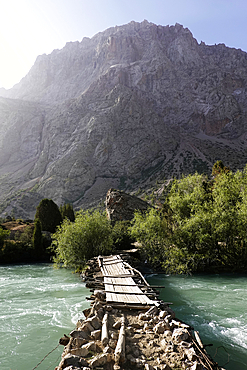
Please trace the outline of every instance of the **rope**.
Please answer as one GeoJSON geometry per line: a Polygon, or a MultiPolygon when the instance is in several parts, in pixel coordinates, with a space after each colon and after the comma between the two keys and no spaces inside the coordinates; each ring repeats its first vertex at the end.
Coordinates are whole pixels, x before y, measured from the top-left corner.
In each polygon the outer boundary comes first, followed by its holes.
{"type": "Polygon", "coordinates": [[[58,348],[60,344],[57,345],[57,346],[44,356],[44,358],[31,370],[35,370],[48,356],[58,348]]]}
{"type": "MultiPolygon", "coordinates": [[[[57,364],[57,362],[61,359],[61,355],[59,355],[55,361],[54,363],[57,364]]],[[[53,366],[55,365],[51,364],[46,370],[48,370],[53,366]]]]}
{"type": "Polygon", "coordinates": [[[230,354],[229,354],[224,346],[220,346],[216,348],[216,351],[214,357],[215,358],[217,354],[217,352],[219,348],[223,348],[227,354],[228,356],[228,361],[222,366],[224,366],[230,362],[230,354]]]}
{"type": "MultiPolygon", "coordinates": [[[[60,346],[59,342],[58,345],[48,353],[44,356],[44,358],[31,370],[35,370],[46,358],[60,346]]],[[[58,358],[56,361],[56,364],[59,359],[60,357],[60,354],[58,358]]],[[[52,365],[51,365],[46,369],[48,370],[52,365]]],[[[73,330],[75,330],[77,326],[75,326],[73,330]]]]}

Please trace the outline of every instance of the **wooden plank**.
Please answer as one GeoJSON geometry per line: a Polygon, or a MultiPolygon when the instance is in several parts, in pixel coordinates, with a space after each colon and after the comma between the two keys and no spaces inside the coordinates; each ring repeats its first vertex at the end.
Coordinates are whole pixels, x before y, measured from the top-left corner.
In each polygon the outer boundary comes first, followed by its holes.
{"type": "Polygon", "coordinates": [[[106,294],[106,302],[115,302],[121,304],[142,304],[146,305],[149,304],[153,305],[155,303],[149,299],[146,293],[143,292],[138,286],[133,279],[134,274],[133,269],[131,269],[132,273],[129,272],[129,265],[127,270],[126,266],[119,255],[115,256],[111,256],[111,258],[104,257],[101,269],[102,275],[103,275],[106,294]],[[122,284],[122,279],[126,279],[124,281],[125,284],[122,284]]]}

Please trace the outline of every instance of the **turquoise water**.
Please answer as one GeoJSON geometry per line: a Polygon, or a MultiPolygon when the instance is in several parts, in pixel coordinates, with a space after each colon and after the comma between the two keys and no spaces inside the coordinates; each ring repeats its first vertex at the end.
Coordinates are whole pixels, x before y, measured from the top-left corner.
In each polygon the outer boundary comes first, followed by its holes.
{"type": "MultiPolygon", "coordinates": [[[[0,370],[32,370],[50,350],[57,346],[59,338],[73,329],[78,319],[83,318],[82,310],[90,305],[86,299],[90,293],[78,276],[65,269],[56,270],[49,264],[0,266],[0,370]]],[[[229,275],[222,276],[214,275],[189,277],[156,275],[148,276],[148,280],[153,284],[167,286],[161,292],[160,297],[165,301],[172,302],[177,317],[192,325],[199,332],[204,344],[213,343],[213,347],[208,347],[208,352],[217,362],[228,370],[247,370],[247,276],[229,275]],[[230,354],[230,362],[225,365],[230,354]]],[[[37,369],[42,370],[54,369],[56,365],[60,362],[63,346],[59,346],[52,354],[47,357],[37,369]]]]}
{"type": "Polygon", "coordinates": [[[207,347],[207,351],[215,361],[228,370],[247,370],[247,276],[233,275],[209,275],[188,277],[176,276],[153,275],[148,277],[150,283],[158,285],[165,285],[166,289],[162,289],[160,297],[167,302],[173,302],[172,308],[175,310],[177,317],[194,327],[199,332],[204,344],[213,344],[213,347],[207,347]]]}
{"type": "MultiPolygon", "coordinates": [[[[41,264],[37,265],[0,266],[0,370],[32,370],[49,351],[57,346],[59,339],[64,333],[67,334],[74,328],[76,323],[79,318],[83,318],[82,310],[90,305],[85,298],[90,293],[78,276],[65,269],[56,270],[49,264],[41,264]]],[[[39,370],[54,369],[56,365],[60,362],[63,346],[59,346],[38,368],[39,370]]]]}

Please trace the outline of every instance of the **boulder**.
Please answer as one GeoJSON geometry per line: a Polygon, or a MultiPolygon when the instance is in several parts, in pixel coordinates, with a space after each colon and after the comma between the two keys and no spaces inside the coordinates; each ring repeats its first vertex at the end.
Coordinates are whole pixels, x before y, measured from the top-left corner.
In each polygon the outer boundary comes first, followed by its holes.
{"type": "Polygon", "coordinates": [[[107,193],[105,202],[106,208],[107,216],[112,222],[118,221],[122,221],[131,220],[134,216],[134,212],[138,210],[139,211],[146,211],[150,206],[148,203],[135,196],[130,195],[122,191],[114,189],[110,189],[107,193]]]}

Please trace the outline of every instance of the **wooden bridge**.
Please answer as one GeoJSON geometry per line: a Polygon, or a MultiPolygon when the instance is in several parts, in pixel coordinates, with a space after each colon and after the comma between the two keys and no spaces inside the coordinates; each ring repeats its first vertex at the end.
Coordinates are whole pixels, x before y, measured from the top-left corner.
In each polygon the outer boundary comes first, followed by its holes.
{"type": "Polygon", "coordinates": [[[85,320],[79,320],[75,329],[70,333],[70,337],[66,336],[60,339],[60,343],[65,346],[61,361],[56,370],[85,368],[89,369],[120,370],[132,370],[139,369],[152,370],[157,369],[164,370],[176,367],[197,370],[202,368],[206,370],[224,370],[209,357],[197,332],[189,325],[176,318],[173,310],[169,307],[170,303],[166,303],[160,300],[156,288],[162,288],[157,286],[150,286],[141,273],[130,265],[130,256],[123,255],[99,256],[88,261],[88,267],[84,274],[84,279],[87,287],[91,289],[92,295],[87,299],[91,301],[91,308],[84,309],[85,320]]]}
{"type": "Polygon", "coordinates": [[[98,257],[98,261],[101,271],[105,288],[106,298],[107,303],[122,303],[126,304],[149,305],[156,305],[158,302],[153,300],[148,297],[149,294],[154,295],[154,293],[143,292],[141,287],[147,290],[151,288],[139,271],[136,270],[127,263],[123,261],[119,255],[104,257],[98,257]],[[143,282],[141,284],[137,284],[133,279],[137,271],[140,276],[143,282]]]}

